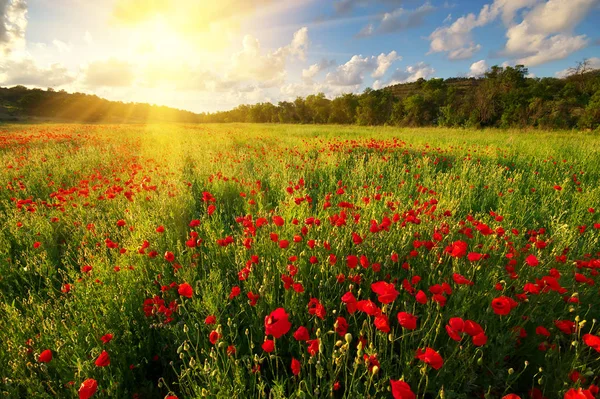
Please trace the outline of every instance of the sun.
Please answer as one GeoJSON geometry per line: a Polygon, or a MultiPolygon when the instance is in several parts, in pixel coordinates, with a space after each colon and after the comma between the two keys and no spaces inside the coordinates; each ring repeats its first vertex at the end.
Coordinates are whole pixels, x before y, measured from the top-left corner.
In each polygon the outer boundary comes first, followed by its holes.
{"type": "Polygon", "coordinates": [[[130,45],[136,57],[141,61],[148,59],[165,59],[165,57],[179,57],[189,55],[191,51],[190,47],[189,39],[173,28],[169,22],[164,18],[159,15],[149,20],[142,22],[131,29],[130,45]]]}

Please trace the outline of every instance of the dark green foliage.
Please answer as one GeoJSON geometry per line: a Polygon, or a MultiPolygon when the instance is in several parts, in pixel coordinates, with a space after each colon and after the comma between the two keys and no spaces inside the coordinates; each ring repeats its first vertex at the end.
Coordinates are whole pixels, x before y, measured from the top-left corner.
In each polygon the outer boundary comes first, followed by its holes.
{"type": "Polygon", "coordinates": [[[199,122],[198,115],[191,112],[167,107],[138,103],[126,103],[106,100],[96,96],[80,93],[68,93],[62,90],[57,92],[50,88],[46,90],[36,89],[28,89],[23,86],[16,86],[11,88],[0,88],[0,120],[14,120],[18,118],[33,117],[52,119],[63,121],[86,122],[112,122],[116,123],[131,122],[135,123],[144,122],[199,122]]]}
{"type": "Polygon", "coordinates": [[[530,78],[528,69],[521,65],[504,67],[493,66],[480,78],[420,79],[415,82],[390,86],[380,90],[367,89],[361,94],[345,94],[332,100],[327,99],[323,93],[309,96],[305,99],[299,97],[293,102],[280,102],[277,106],[267,103],[240,106],[230,111],[200,115],[203,122],[246,122],[250,121],[311,124],[331,123],[336,124],[465,127],[518,127],[532,127],[548,129],[597,129],[600,125],[600,71],[590,69],[584,60],[564,78],[530,78]],[[262,114],[259,121],[253,117],[257,114],[262,114]]]}

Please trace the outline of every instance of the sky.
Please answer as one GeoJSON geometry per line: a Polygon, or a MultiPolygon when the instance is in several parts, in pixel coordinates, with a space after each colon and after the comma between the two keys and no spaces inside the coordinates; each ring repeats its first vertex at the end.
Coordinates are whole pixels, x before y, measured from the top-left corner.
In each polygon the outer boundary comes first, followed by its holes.
{"type": "Polygon", "coordinates": [[[20,85],[94,94],[112,100],[157,104],[198,112],[211,112],[230,109],[241,104],[287,101],[323,91],[329,99],[344,93],[361,93],[366,87],[378,88],[419,79],[480,76],[491,66],[526,65],[532,77],[563,76],[568,68],[587,58],[594,67],[600,68],[600,0],[217,0],[0,0],[0,86],[20,85]]]}

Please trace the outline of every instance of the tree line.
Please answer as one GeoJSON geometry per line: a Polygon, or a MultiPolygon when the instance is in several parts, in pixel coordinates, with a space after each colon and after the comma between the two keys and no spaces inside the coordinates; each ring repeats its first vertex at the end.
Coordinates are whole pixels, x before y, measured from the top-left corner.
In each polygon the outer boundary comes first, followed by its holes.
{"type": "Polygon", "coordinates": [[[522,65],[502,67],[493,65],[481,78],[420,79],[416,82],[392,86],[379,90],[366,89],[362,94],[344,94],[331,100],[322,93],[297,98],[293,101],[281,101],[276,105],[267,102],[250,105],[241,105],[229,111],[201,114],[199,119],[203,122],[245,122],[268,123],[335,124],[464,127],[472,128],[491,127],[531,127],[547,129],[597,129],[600,125],[600,70],[592,70],[585,60],[569,70],[568,76],[561,78],[548,77],[540,78],[528,77],[530,71],[522,65]]]}
{"type": "Polygon", "coordinates": [[[361,94],[347,93],[330,100],[322,93],[297,98],[293,101],[281,101],[277,105],[267,102],[250,105],[241,105],[229,111],[198,114],[168,107],[137,103],[126,103],[106,100],[94,95],[53,90],[29,89],[23,86],[0,88],[0,120],[17,120],[22,117],[37,117],[79,122],[166,122],[215,123],[238,122],[262,123],[334,124],[465,127],[470,128],[493,127],[530,127],[548,129],[600,129],[600,70],[591,69],[588,61],[584,60],[571,69],[565,78],[544,77],[540,78],[529,77],[529,70],[522,65],[502,67],[492,66],[481,78],[420,79],[415,82],[390,86],[379,90],[367,89],[361,94]]]}

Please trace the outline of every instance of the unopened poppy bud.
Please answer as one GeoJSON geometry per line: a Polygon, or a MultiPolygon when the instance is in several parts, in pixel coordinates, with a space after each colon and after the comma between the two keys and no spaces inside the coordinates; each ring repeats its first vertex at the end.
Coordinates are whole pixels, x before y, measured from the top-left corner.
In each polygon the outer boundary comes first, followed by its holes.
{"type": "Polygon", "coordinates": [[[346,333],[344,337],[346,342],[347,344],[348,342],[348,344],[352,342],[353,336],[352,338],[352,334],[348,333],[346,333]]]}
{"type": "Polygon", "coordinates": [[[525,368],[528,367],[529,363],[526,359],[524,362],[525,368]]]}
{"type": "Polygon", "coordinates": [[[183,329],[184,333],[188,333],[189,331],[189,326],[188,328],[187,324],[184,324],[183,329]]]}
{"type": "Polygon", "coordinates": [[[341,340],[337,340],[339,341],[336,341],[335,345],[336,347],[340,347],[343,343],[341,340]]]}
{"type": "Polygon", "coordinates": [[[372,374],[375,375],[378,373],[379,369],[379,367],[378,366],[374,366],[372,369],[372,374]]]}
{"type": "Polygon", "coordinates": [[[317,337],[320,337],[321,333],[321,329],[319,328],[318,328],[315,334],[317,337]]]}
{"type": "Polygon", "coordinates": [[[514,370],[513,368],[509,368],[508,370],[508,374],[510,375],[514,374],[514,370]]]}
{"type": "Polygon", "coordinates": [[[538,380],[538,384],[541,385],[543,385],[543,377],[540,377],[538,380]]]}
{"type": "Polygon", "coordinates": [[[388,334],[388,340],[389,342],[393,342],[394,338],[392,334],[390,334],[392,333],[388,334]]]}
{"type": "Polygon", "coordinates": [[[481,358],[478,358],[477,363],[477,365],[481,366],[483,363],[483,357],[479,357],[481,358]]]}
{"type": "Polygon", "coordinates": [[[194,367],[196,363],[195,358],[192,357],[189,362],[189,366],[193,368],[194,367]]]}

